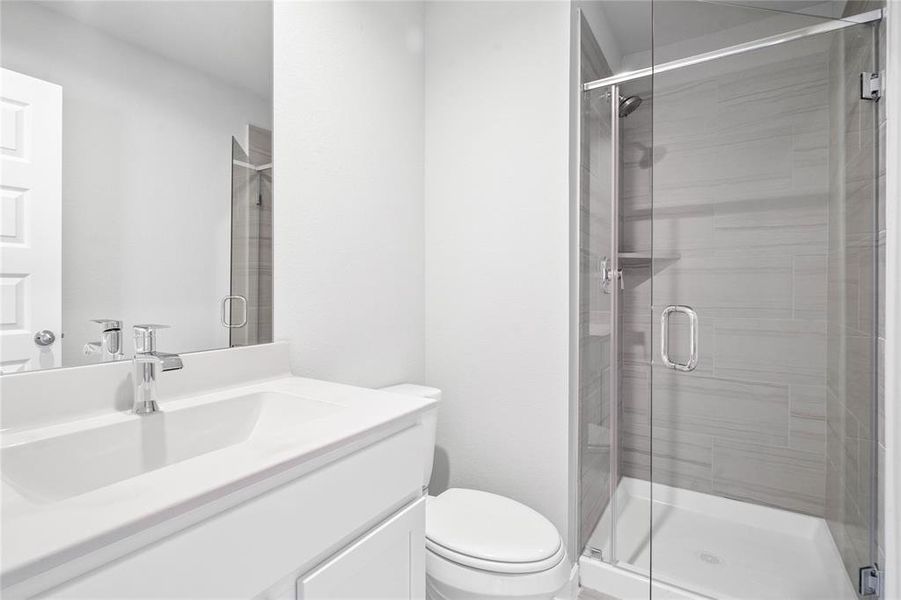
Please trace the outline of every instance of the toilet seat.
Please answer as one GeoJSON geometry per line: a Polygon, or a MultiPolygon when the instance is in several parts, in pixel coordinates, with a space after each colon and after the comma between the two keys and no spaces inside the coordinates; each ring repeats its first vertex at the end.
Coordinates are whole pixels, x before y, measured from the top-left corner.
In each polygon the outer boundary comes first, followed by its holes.
{"type": "Polygon", "coordinates": [[[563,588],[569,579],[571,567],[565,557],[555,566],[542,572],[516,574],[491,572],[458,564],[431,551],[426,550],[427,596],[428,600],[552,600],[555,594],[563,588]]]}
{"type": "Polygon", "coordinates": [[[509,563],[487,560],[458,553],[434,543],[427,539],[425,548],[443,558],[460,565],[494,573],[517,574],[531,574],[549,570],[562,561],[566,554],[562,544],[552,556],[542,561],[521,563],[509,563]]]}
{"type": "Polygon", "coordinates": [[[551,569],[561,562],[566,554],[564,545],[555,527],[541,514],[526,506],[509,498],[478,490],[452,488],[437,497],[429,498],[427,506],[426,546],[429,551],[456,564],[494,573],[513,574],[537,573],[551,569]]]}

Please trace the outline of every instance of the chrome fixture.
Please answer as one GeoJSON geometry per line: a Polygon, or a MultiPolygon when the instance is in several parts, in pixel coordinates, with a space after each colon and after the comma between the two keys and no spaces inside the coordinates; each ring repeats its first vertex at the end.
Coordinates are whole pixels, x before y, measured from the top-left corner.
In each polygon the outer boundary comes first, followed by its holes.
{"type": "Polygon", "coordinates": [[[698,353],[699,344],[698,321],[697,313],[690,306],[678,305],[672,305],[665,308],[661,315],[661,355],[664,366],[680,371],[687,372],[693,371],[697,366],[699,358],[698,353]],[[678,363],[671,360],[669,356],[669,316],[676,312],[686,314],[689,319],[689,358],[687,363],[678,363]]]}
{"type": "Polygon", "coordinates": [[[621,98],[618,109],[619,118],[625,118],[637,109],[642,104],[643,100],[640,96],[632,95],[632,96],[621,98]]]}
{"type": "Polygon", "coordinates": [[[51,346],[55,342],[56,338],[55,334],[50,330],[45,329],[40,331],[36,332],[33,338],[35,344],[39,346],[44,347],[51,346]]]}
{"type": "Polygon", "coordinates": [[[164,372],[181,369],[183,365],[180,355],[156,351],[156,331],[169,326],[153,324],[134,325],[135,346],[134,365],[134,413],[141,415],[150,414],[160,411],[156,399],[156,380],[159,372],[164,372]]]}
{"type": "Polygon", "coordinates": [[[100,342],[90,342],[84,345],[83,349],[84,355],[99,355],[102,362],[116,361],[122,359],[124,355],[122,349],[122,321],[114,319],[93,319],[92,322],[100,325],[102,329],[100,342]]]}
{"type": "Polygon", "coordinates": [[[248,314],[247,307],[247,299],[241,295],[228,295],[223,298],[221,302],[221,324],[227,328],[239,328],[244,327],[247,323],[247,318],[248,314]],[[240,301],[243,307],[242,318],[237,324],[231,324],[231,309],[235,301],[240,301]]]}
{"type": "Polygon", "coordinates": [[[618,269],[614,271],[611,267],[611,261],[605,256],[600,265],[601,283],[602,291],[606,294],[611,294],[611,291],[610,287],[614,280],[618,281],[620,290],[624,290],[624,284],[622,274],[622,269],[618,269]]]}
{"type": "Polygon", "coordinates": [[[860,75],[860,95],[861,99],[871,101],[877,101],[881,98],[882,92],[882,81],[880,73],[868,72],[862,72],[860,75]]]}
{"type": "Polygon", "coordinates": [[[882,595],[883,591],[882,581],[882,572],[877,564],[872,564],[859,569],[858,594],[863,597],[870,596],[882,595]]]}

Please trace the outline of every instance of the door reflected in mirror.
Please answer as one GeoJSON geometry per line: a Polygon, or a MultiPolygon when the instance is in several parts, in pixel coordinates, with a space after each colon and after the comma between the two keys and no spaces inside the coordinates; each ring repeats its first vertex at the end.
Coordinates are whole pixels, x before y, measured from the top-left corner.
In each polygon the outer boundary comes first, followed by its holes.
{"type": "Polygon", "coordinates": [[[3,374],[126,359],[134,354],[132,326],[143,322],[169,325],[159,339],[160,350],[179,353],[267,342],[272,340],[272,1],[82,1],[4,0],[0,8],[0,65],[2,69],[2,121],[0,125],[0,370],[3,374]]]}

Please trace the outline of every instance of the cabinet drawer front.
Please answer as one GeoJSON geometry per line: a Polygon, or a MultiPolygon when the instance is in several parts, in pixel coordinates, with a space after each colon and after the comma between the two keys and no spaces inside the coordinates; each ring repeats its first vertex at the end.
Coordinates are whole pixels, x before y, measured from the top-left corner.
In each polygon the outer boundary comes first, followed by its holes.
{"type": "Polygon", "coordinates": [[[420,493],[423,461],[420,425],[405,430],[160,541],[51,591],[46,597],[61,598],[117,598],[252,598],[292,572],[301,573],[317,564],[420,493]]]}
{"type": "Polygon", "coordinates": [[[411,505],[298,581],[297,600],[366,600],[380,598],[396,600],[405,599],[420,599],[425,597],[425,497],[411,505]]]}

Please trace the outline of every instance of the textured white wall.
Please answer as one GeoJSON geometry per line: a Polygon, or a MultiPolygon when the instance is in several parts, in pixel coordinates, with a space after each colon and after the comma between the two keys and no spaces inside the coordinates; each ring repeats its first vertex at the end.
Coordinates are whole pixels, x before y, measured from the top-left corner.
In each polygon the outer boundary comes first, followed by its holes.
{"type": "Polygon", "coordinates": [[[567,529],[568,491],[569,200],[570,4],[565,2],[427,3],[425,16],[426,70],[426,382],[445,390],[438,430],[439,460],[432,485],[468,486],[504,494],[526,503],[549,517],[565,536],[567,529]]]}
{"type": "Polygon", "coordinates": [[[292,342],[292,368],[300,374],[367,386],[413,381],[438,386],[446,392],[439,419],[439,458],[433,485],[469,486],[509,495],[544,513],[566,534],[568,503],[568,361],[570,5],[562,2],[443,3],[278,2],[275,11],[275,251],[275,337],[292,342]],[[425,59],[421,51],[425,19],[425,59]]]}
{"type": "MultiPolygon", "coordinates": [[[[139,322],[158,322],[173,326],[161,334],[160,349],[184,352],[228,346],[227,331],[219,324],[219,300],[228,293],[231,196],[231,135],[244,139],[248,123],[271,127],[271,102],[185,66],[138,48],[34,3],[4,3],[2,27],[2,66],[61,85],[63,89],[63,338],[64,365],[88,362],[80,350],[85,342],[100,339],[98,326],[88,321],[95,318],[121,318],[129,326],[139,322]]],[[[124,348],[132,351],[130,335],[124,348]]]]}
{"type": "Polygon", "coordinates": [[[313,377],[372,387],[404,381],[421,381],[424,369],[423,148],[423,100],[422,7],[421,3],[355,2],[277,2],[275,9],[275,117],[274,316],[275,338],[291,341],[293,371],[313,377]]]}

